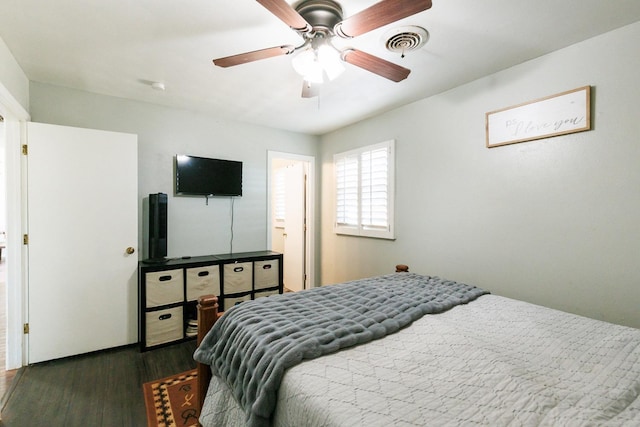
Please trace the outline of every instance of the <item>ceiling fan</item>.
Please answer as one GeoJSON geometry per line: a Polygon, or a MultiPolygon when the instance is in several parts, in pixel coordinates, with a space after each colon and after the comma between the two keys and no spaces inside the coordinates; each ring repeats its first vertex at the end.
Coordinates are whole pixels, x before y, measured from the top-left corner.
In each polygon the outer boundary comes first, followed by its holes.
{"type": "Polygon", "coordinates": [[[303,0],[297,3],[295,7],[283,0],[256,0],[264,7],[295,31],[304,39],[300,46],[284,45],[229,56],[212,60],[216,66],[229,67],[278,56],[300,52],[293,58],[293,65],[297,72],[302,75],[304,80],[302,96],[306,98],[318,95],[318,84],[323,83],[325,74],[331,81],[344,70],[343,61],[396,82],[406,79],[410,70],[381,58],[353,48],[338,50],[332,43],[333,37],[353,38],[388,24],[429,9],[432,5],[432,0],[383,0],[343,20],[342,8],[338,2],[331,0],[303,0]]]}

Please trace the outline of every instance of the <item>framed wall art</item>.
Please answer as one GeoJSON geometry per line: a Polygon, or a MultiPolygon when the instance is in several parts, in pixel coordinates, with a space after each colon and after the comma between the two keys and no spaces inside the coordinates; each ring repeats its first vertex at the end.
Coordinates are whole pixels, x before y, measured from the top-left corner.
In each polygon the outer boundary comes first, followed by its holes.
{"type": "Polygon", "coordinates": [[[591,129],[590,107],[591,95],[591,85],[578,88],[514,106],[486,113],[486,147],[490,148],[561,135],[589,130],[591,129]]]}

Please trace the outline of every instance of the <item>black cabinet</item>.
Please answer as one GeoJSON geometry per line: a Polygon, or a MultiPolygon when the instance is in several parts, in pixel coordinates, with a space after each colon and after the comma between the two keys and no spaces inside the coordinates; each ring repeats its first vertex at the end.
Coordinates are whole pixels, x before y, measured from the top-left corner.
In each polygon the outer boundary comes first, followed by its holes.
{"type": "Polygon", "coordinates": [[[212,294],[218,296],[219,310],[223,311],[238,303],[283,292],[283,256],[279,253],[268,251],[251,252],[170,259],[161,263],[139,262],[138,274],[140,310],[139,311],[139,338],[142,350],[170,344],[193,338],[197,335],[197,299],[202,295],[212,294]]]}

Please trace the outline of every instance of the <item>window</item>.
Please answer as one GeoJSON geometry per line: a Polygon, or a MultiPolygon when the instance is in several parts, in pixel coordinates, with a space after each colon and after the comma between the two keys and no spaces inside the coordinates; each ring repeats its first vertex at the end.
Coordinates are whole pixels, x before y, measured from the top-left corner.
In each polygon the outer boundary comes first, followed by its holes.
{"type": "Polygon", "coordinates": [[[334,155],[334,160],[336,191],[336,217],[334,231],[338,234],[345,234],[361,236],[394,239],[393,215],[394,207],[394,140],[389,141],[334,155]]]}
{"type": "Polygon", "coordinates": [[[274,226],[280,228],[284,227],[285,215],[285,168],[280,168],[275,171],[273,183],[274,200],[273,207],[274,211],[273,215],[274,221],[274,226]]]}

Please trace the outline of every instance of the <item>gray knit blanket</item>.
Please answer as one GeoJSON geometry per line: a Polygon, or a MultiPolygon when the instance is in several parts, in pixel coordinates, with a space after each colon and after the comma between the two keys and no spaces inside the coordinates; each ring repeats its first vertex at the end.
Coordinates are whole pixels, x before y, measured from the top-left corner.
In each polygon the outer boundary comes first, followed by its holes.
{"type": "Polygon", "coordinates": [[[435,277],[423,276],[411,273],[397,273],[294,293],[281,294],[242,303],[229,310],[216,323],[194,354],[195,360],[210,365],[213,373],[226,382],[240,406],[246,413],[248,426],[268,426],[276,405],[278,388],[286,370],[300,362],[378,339],[395,332],[426,314],[440,313],[457,305],[467,303],[488,292],[476,287],[435,277]]]}

